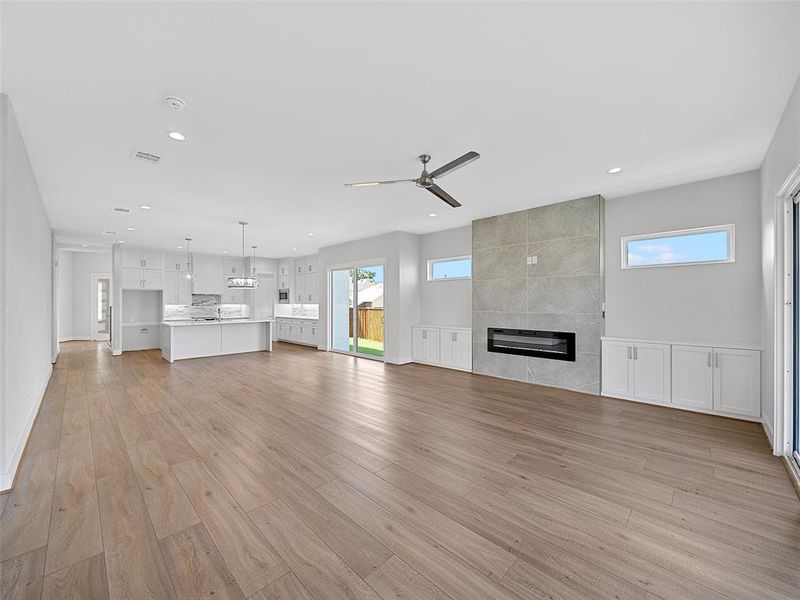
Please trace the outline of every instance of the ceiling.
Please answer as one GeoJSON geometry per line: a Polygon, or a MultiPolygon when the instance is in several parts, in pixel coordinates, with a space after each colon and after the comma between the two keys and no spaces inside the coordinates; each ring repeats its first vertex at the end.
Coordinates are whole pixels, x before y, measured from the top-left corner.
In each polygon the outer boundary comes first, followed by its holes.
{"type": "Polygon", "coordinates": [[[798,2],[579,3],[233,3],[3,2],[2,7],[2,88],[11,96],[57,239],[66,244],[102,245],[124,238],[125,243],[173,250],[189,235],[196,251],[240,252],[239,219],[249,220],[248,241],[270,256],[310,253],[322,246],[397,230],[421,233],[465,225],[474,219],[597,193],[614,196],[758,168],[798,74],[798,2]],[[342,186],[347,181],[417,177],[416,155],[429,152],[433,169],[470,149],[481,153],[481,159],[439,181],[464,206],[455,210],[413,184],[353,189],[342,186]],[[163,156],[156,166],[129,158],[134,148],[163,156]],[[187,101],[184,111],[169,109],[162,100],[173,94],[187,101]],[[165,133],[177,129],[188,140],[175,143],[165,133]],[[606,170],[617,165],[625,170],[612,177],[606,170]],[[113,213],[112,207],[129,207],[131,214],[113,213]],[[120,232],[115,236],[101,235],[103,228],[120,232]]]}

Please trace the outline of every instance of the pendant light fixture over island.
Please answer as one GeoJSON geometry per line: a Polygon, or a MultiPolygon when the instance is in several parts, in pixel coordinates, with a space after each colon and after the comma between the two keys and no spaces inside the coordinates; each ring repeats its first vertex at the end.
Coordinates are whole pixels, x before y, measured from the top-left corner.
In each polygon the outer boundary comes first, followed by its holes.
{"type": "MultiPolygon", "coordinates": [[[[254,273],[253,276],[232,276],[227,279],[227,287],[230,289],[254,289],[258,287],[258,280],[254,273]]],[[[242,268],[244,273],[244,265],[246,260],[245,251],[245,228],[248,222],[242,221],[238,222],[242,227],[242,268]]]]}

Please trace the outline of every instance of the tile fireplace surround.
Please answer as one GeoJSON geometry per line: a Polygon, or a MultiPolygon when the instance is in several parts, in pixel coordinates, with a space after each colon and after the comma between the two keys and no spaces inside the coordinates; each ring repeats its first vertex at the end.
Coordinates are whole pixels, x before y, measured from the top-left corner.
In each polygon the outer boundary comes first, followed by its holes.
{"type": "Polygon", "coordinates": [[[603,262],[603,227],[604,198],[598,195],[474,221],[472,225],[473,278],[472,283],[473,372],[597,394],[600,389],[600,339],[604,332],[602,305],[604,298],[603,262]],[[489,327],[567,331],[576,333],[576,362],[487,352],[487,331],[489,327]],[[528,256],[537,256],[537,264],[527,265],[528,256]]]}

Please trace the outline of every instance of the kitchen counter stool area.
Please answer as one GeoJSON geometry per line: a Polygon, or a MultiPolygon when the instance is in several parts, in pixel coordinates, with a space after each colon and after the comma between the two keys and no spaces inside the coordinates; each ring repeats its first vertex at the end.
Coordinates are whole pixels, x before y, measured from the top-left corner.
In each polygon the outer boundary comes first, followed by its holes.
{"type": "Polygon", "coordinates": [[[256,320],[188,321],[166,321],[162,323],[162,357],[170,363],[183,359],[272,350],[272,331],[273,321],[269,319],[256,320]]]}

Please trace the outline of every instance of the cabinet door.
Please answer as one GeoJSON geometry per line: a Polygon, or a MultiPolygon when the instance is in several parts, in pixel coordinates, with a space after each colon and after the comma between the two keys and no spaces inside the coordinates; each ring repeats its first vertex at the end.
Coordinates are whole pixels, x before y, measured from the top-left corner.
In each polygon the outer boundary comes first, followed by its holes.
{"type": "Polygon", "coordinates": [[[142,267],[146,269],[163,270],[164,266],[164,256],[162,253],[146,251],[141,252],[142,267]]]}
{"type": "Polygon", "coordinates": [[[285,259],[278,262],[278,275],[287,275],[291,274],[291,265],[289,260],[285,259]]]}
{"type": "Polygon", "coordinates": [[[305,286],[303,298],[304,298],[303,302],[309,304],[318,304],[317,285],[317,274],[313,272],[304,275],[304,286],[305,286]]]}
{"type": "Polygon", "coordinates": [[[186,278],[186,271],[176,272],[177,284],[178,304],[191,304],[192,296],[192,281],[186,278]]]}
{"type": "Polygon", "coordinates": [[[307,336],[308,343],[314,346],[318,346],[318,331],[319,329],[318,322],[313,322],[308,325],[308,331],[307,329],[308,338],[307,336]]]}
{"type": "Polygon", "coordinates": [[[424,342],[422,333],[424,328],[418,327],[412,327],[412,360],[419,362],[424,362],[424,342]]]}
{"type": "Polygon", "coordinates": [[[142,287],[142,269],[122,268],[122,289],[137,289],[142,287]]]}
{"type": "Polygon", "coordinates": [[[163,289],[164,284],[163,280],[164,272],[159,270],[142,269],[143,289],[158,290],[163,289]]]}
{"type": "MultiPolygon", "coordinates": [[[[172,305],[180,303],[179,299],[178,284],[179,274],[175,272],[165,271],[164,275],[162,301],[164,305],[172,305]]],[[[169,266],[169,257],[167,257],[167,266],[169,266]]]]}
{"type": "Polygon", "coordinates": [[[440,330],[437,328],[427,328],[423,331],[425,342],[425,361],[431,363],[438,364],[440,361],[440,330]]]}
{"type": "Polygon", "coordinates": [[[181,270],[181,260],[180,255],[172,254],[164,254],[164,270],[167,272],[175,272],[181,270]]]}
{"type": "Polygon", "coordinates": [[[223,263],[221,257],[210,255],[194,255],[194,293],[203,294],[222,294],[225,286],[225,281],[223,263]]]}
{"type": "Polygon", "coordinates": [[[442,366],[455,367],[456,363],[456,355],[457,331],[449,329],[440,329],[440,352],[439,361],[442,366]]]}
{"type": "Polygon", "coordinates": [[[141,253],[137,251],[122,249],[122,267],[129,269],[137,268],[142,268],[142,264],[141,253]]]}
{"type": "Polygon", "coordinates": [[[301,304],[305,303],[306,283],[306,275],[302,274],[298,275],[295,275],[295,287],[293,291],[293,303],[297,304],[301,304]]]}
{"type": "Polygon", "coordinates": [[[714,348],[714,397],[713,406],[715,410],[736,414],[756,417],[760,416],[760,352],[750,350],[728,349],[714,348]]]}
{"type": "Polygon", "coordinates": [[[305,258],[304,263],[304,272],[309,273],[313,273],[317,272],[317,257],[315,256],[305,258]]]}
{"type": "Polygon", "coordinates": [[[240,276],[244,274],[244,266],[243,262],[241,258],[225,258],[223,262],[224,266],[224,273],[227,275],[233,275],[240,276]]]}
{"type": "Polygon", "coordinates": [[[288,275],[283,275],[285,276],[279,276],[278,279],[278,289],[289,289],[290,287],[288,275]]]}
{"type": "Polygon", "coordinates": [[[632,362],[633,354],[633,344],[625,341],[602,341],[602,395],[629,398],[633,397],[634,385],[633,379],[634,375],[632,362]]]}
{"type": "Polygon", "coordinates": [[[672,403],[676,405],[707,409],[711,409],[713,400],[713,349],[709,347],[672,345],[672,403]]]}
{"type": "Polygon", "coordinates": [[[634,398],[641,400],[663,403],[669,403],[671,397],[670,390],[671,386],[670,365],[670,346],[663,344],[637,343],[633,348],[634,372],[634,398]]]}
{"type": "Polygon", "coordinates": [[[471,332],[467,331],[455,331],[456,337],[454,345],[454,365],[456,368],[470,371],[472,370],[472,345],[471,332]]]}

